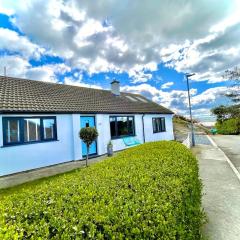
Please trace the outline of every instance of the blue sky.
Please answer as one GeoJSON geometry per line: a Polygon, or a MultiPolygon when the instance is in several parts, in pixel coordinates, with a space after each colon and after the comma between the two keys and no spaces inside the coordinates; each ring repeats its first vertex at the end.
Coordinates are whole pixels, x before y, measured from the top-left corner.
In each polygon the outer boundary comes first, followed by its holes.
{"type": "Polygon", "coordinates": [[[150,99],[171,109],[177,113],[187,116],[188,112],[185,72],[197,73],[190,81],[194,118],[204,122],[214,121],[214,117],[210,114],[210,109],[220,104],[227,104],[231,103],[224,96],[230,83],[221,77],[224,71],[240,64],[240,17],[237,11],[240,6],[239,1],[217,0],[208,1],[204,0],[197,1],[187,0],[135,1],[122,0],[120,5],[118,1],[104,0],[95,1],[59,0],[29,0],[23,1],[0,0],[0,73],[6,65],[8,75],[16,77],[96,88],[109,89],[112,79],[118,79],[121,83],[121,90],[143,94],[150,99]]]}

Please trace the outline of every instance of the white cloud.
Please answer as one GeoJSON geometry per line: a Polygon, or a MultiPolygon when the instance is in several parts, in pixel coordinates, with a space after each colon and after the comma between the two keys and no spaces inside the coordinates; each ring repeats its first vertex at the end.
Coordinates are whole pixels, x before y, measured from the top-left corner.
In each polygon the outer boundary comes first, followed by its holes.
{"type": "Polygon", "coordinates": [[[67,66],[64,64],[49,64],[41,66],[38,66],[34,67],[30,65],[28,61],[21,57],[17,56],[1,56],[0,59],[0,70],[2,70],[2,74],[3,76],[3,72],[5,66],[7,71],[7,76],[14,77],[27,78],[31,79],[36,80],[51,82],[58,82],[58,78],[57,78],[56,74],[63,74],[71,71],[71,68],[67,66]]]}
{"type": "Polygon", "coordinates": [[[0,0],[0,13],[4,14],[9,15],[9,16],[14,14],[15,10],[14,12],[14,8],[13,4],[11,7],[9,4],[7,4],[5,0],[0,0]]]}
{"type": "Polygon", "coordinates": [[[21,36],[17,33],[14,31],[4,28],[0,28],[0,49],[3,50],[8,50],[8,51],[16,53],[25,57],[28,58],[30,57],[39,58],[41,54],[42,54],[46,51],[43,49],[29,41],[26,36],[21,36]]]}
{"type": "Polygon", "coordinates": [[[58,82],[58,78],[57,78],[56,74],[63,74],[67,72],[70,72],[71,69],[67,66],[64,64],[49,64],[51,65],[47,65],[41,66],[28,68],[25,73],[25,77],[30,79],[43,81],[50,82],[58,82]]]}
{"type": "Polygon", "coordinates": [[[47,67],[35,67],[26,71],[25,75],[27,79],[31,79],[36,80],[48,82],[58,82],[58,81],[55,75],[53,70],[47,67]]]}
{"type": "MultiPolygon", "coordinates": [[[[167,48],[163,49],[161,53],[163,61],[167,63],[167,65],[174,68],[179,72],[194,72],[197,74],[191,79],[198,81],[208,80],[209,83],[212,83],[224,81],[222,75],[224,71],[233,67],[240,63],[240,45],[239,41],[240,35],[240,15],[234,10],[231,15],[219,23],[213,26],[205,37],[196,39],[191,42],[186,41],[184,44],[174,45],[170,44],[167,48]]],[[[240,2],[238,2],[238,6],[240,7],[240,2]]]]}
{"type": "Polygon", "coordinates": [[[76,36],[76,41],[80,41],[86,39],[91,36],[95,34],[101,33],[103,32],[107,32],[108,30],[107,28],[102,25],[102,23],[93,19],[88,19],[82,26],[79,30],[76,36]]]}
{"type": "Polygon", "coordinates": [[[240,21],[240,17],[239,13],[240,3],[239,1],[235,1],[235,10],[227,17],[221,21],[214,25],[210,28],[210,32],[224,32],[227,28],[235,25],[239,23],[240,21]]]}
{"type": "MultiPolygon", "coordinates": [[[[125,86],[121,87],[121,91],[131,92],[134,93],[141,94],[150,99],[170,109],[176,113],[183,115],[188,116],[189,112],[188,107],[188,98],[187,91],[179,90],[174,90],[167,92],[152,86],[148,84],[144,83],[136,86],[125,86]]],[[[220,99],[224,98],[223,94],[229,89],[226,87],[217,87],[211,88],[206,90],[199,94],[197,93],[197,89],[190,89],[192,108],[193,106],[193,114],[195,118],[200,119],[204,119],[208,120],[213,118],[213,116],[210,116],[210,108],[214,107],[218,103],[220,99]]]]}
{"type": "Polygon", "coordinates": [[[210,88],[206,90],[200,94],[193,97],[192,100],[192,104],[195,105],[205,105],[210,104],[214,102],[215,102],[218,97],[223,97],[224,95],[228,90],[228,88],[226,87],[217,87],[213,88],[210,88]]]}
{"type": "Polygon", "coordinates": [[[189,0],[181,0],[173,2],[165,0],[151,2],[144,0],[140,4],[135,0],[128,2],[122,1],[121,3],[110,0],[99,0],[98,2],[69,0],[65,1],[55,0],[44,1],[40,0],[34,0],[24,3],[13,1],[3,1],[0,8],[16,14],[15,24],[35,42],[56,54],[66,59],[74,66],[87,71],[91,74],[103,71],[127,72],[134,83],[146,82],[152,77],[150,71],[154,71],[148,64],[156,66],[162,61],[180,71],[193,71],[197,73],[195,80],[201,80],[220,81],[221,71],[239,62],[239,55],[235,55],[229,64],[230,56],[227,50],[229,47],[227,42],[223,42],[223,46],[219,47],[219,41],[227,36],[236,40],[231,46],[239,52],[239,35],[228,31],[239,23],[238,1],[221,0],[223,1],[214,0],[210,2],[206,0],[197,1],[189,0]],[[136,66],[141,66],[137,71],[136,66]]]}
{"type": "Polygon", "coordinates": [[[168,82],[164,83],[161,87],[163,89],[167,89],[171,87],[173,84],[174,86],[174,82],[168,82]]]}
{"type": "Polygon", "coordinates": [[[130,78],[132,78],[132,83],[141,83],[146,82],[151,79],[152,79],[152,74],[150,72],[156,71],[157,69],[157,64],[154,62],[150,62],[146,64],[137,64],[131,68],[128,72],[130,78]],[[146,73],[147,71],[148,73],[146,73]]]}
{"type": "MultiPolygon", "coordinates": [[[[23,36],[11,30],[0,28],[0,49],[4,49],[10,52],[18,52],[17,56],[0,56],[0,67],[7,66],[8,74],[14,76],[26,77],[48,81],[57,81],[57,74],[62,74],[73,69],[81,72],[73,78],[65,78],[66,83],[89,87],[90,85],[83,80],[81,74],[84,70],[90,75],[104,72],[127,73],[132,84],[139,84],[135,86],[125,86],[121,89],[141,93],[153,100],[179,112],[187,114],[187,92],[181,90],[163,91],[170,87],[170,83],[163,84],[161,90],[147,84],[148,80],[162,81],[154,77],[154,72],[158,70],[158,65],[162,63],[180,72],[195,72],[194,81],[208,80],[209,84],[225,80],[221,76],[224,71],[240,63],[240,17],[239,12],[240,2],[236,0],[231,1],[227,0],[202,0],[198,1],[190,0],[168,1],[170,0],[152,1],[144,0],[140,2],[136,0],[128,1],[100,0],[96,1],[58,0],[25,0],[24,4],[20,1],[10,0],[6,1],[0,0],[0,11],[11,16],[12,23],[23,32],[23,36]],[[47,53],[64,58],[71,69],[64,64],[45,65],[36,67],[30,66],[29,58],[36,58],[47,53]]],[[[195,89],[191,89],[193,108],[207,109],[217,103],[226,89],[217,87],[207,90],[199,94],[195,89]]],[[[99,87],[96,83],[90,87],[99,87]]]]}
{"type": "Polygon", "coordinates": [[[78,77],[80,78],[78,79],[77,80],[70,77],[65,77],[64,80],[64,84],[76,86],[82,87],[93,88],[98,89],[102,89],[102,87],[98,85],[94,84],[90,84],[82,82],[82,77],[78,77]]]}
{"type": "Polygon", "coordinates": [[[24,77],[25,73],[25,71],[30,65],[27,60],[24,59],[18,56],[1,56],[0,59],[0,73],[2,70],[2,76],[4,73],[4,67],[6,67],[7,75],[15,77],[24,77]]]}

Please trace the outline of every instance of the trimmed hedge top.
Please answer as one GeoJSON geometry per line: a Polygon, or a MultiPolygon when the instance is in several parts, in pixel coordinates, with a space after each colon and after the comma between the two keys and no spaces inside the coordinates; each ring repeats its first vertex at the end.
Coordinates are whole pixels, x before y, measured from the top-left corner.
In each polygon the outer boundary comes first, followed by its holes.
{"type": "Polygon", "coordinates": [[[80,169],[73,172],[46,179],[34,184],[23,186],[4,194],[0,194],[0,239],[185,239],[200,239],[199,229],[202,221],[201,202],[201,184],[198,177],[198,163],[189,150],[179,143],[162,141],[162,142],[149,143],[138,146],[119,153],[113,157],[84,169],[80,169]]]}

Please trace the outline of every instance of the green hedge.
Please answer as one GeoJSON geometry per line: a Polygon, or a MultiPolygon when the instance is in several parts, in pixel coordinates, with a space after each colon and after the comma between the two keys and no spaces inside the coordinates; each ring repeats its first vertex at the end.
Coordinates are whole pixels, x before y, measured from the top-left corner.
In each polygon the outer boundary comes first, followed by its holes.
{"type": "Polygon", "coordinates": [[[122,152],[113,157],[84,169],[80,169],[73,172],[43,180],[39,182],[22,186],[0,195],[0,239],[185,239],[192,239],[196,240],[201,238],[199,231],[203,215],[201,209],[201,185],[198,175],[198,167],[196,159],[187,148],[179,143],[163,141],[141,145],[122,152]]]}
{"type": "Polygon", "coordinates": [[[240,119],[231,118],[233,119],[224,120],[226,121],[220,122],[218,121],[215,126],[218,131],[219,134],[222,134],[229,135],[227,134],[234,135],[240,134],[240,119]]]}

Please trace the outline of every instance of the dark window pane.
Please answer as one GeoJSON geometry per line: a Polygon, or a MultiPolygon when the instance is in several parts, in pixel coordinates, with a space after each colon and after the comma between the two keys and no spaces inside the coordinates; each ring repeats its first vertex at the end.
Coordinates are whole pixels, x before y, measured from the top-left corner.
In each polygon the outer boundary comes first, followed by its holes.
{"type": "Polygon", "coordinates": [[[37,142],[43,140],[55,140],[57,135],[56,130],[56,122],[55,118],[28,118],[21,117],[17,118],[3,118],[4,140],[4,144],[19,144],[31,142],[37,142]]]}
{"type": "Polygon", "coordinates": [[[166,131],[165,122],[165,118],[153,118],[153,132],[155,133],[159,132],[163,132],[166,131]]]}
{"type": "Polygon", "coordinates": [[[165,118],[161,118],[161,129],[162,131],[166,131],[165,122],[165,118]]]}
{"type": "Polygon", "coordinates": [[[156,133],[160,131],[159,130],[158,118],[155,118],[155,124],[156,132],[155,130],[156,133]]]}
{"type": "Polygon", "coordinates": [[[157,132],[156,119],[157,118],[153,118],[153,131],[154,133],[157,132]]]}
{"type": "Polygon", "coordinates": [[[134,118],[132,117],[128,117],[128,121],[129,127],[128,125],[129,131],[129,135],[133,135],[134,133],[134,118]]]}
{"type": "Polygon", "coordinates": [[[121,136],[128,135],[128,128],[127,117],[117,117],[117,124],[118,136],[121,136]]]}
{"type": "Polygon", "coordinates": [[[157,132],[161,132],[161,123],[160,118],[157,118],[157,132]]]}
{"type": "Polygon", "coordinates": [[[115,122],[116,118],[114,117],[110,117],[110,125],[111,137],[115,137],[116,135],[116,129],[115,122]]]}
{"type": "Polygon", "coordinates": [[[5,142],[8,143],[16,143],[20,141],[20,121],[16,119],[10,119],[6,121],[6,137],[5,142]]]}
{"type": "Polygon", "coordinates": [[[56,139],[55,138],[56,135],[55,130],[55,119],[43,119],[43,134],[44,140],[56,139]]]}
{"type": "Polygon", "coordinates": [[[118,137],[125,136],[134,135],[135,131],[134,122],[134,117],[130,116],[131,117],[127,117],[123,116],[124,117],[110,117],[110,123],[111,137],[118,137]]]}
{"type": "Polygon", "coordinates": [[[28,119],[24,119],[24,142],[39,141],[40,141],[40,119],[36,119],[30,118],[28,119]]]}

